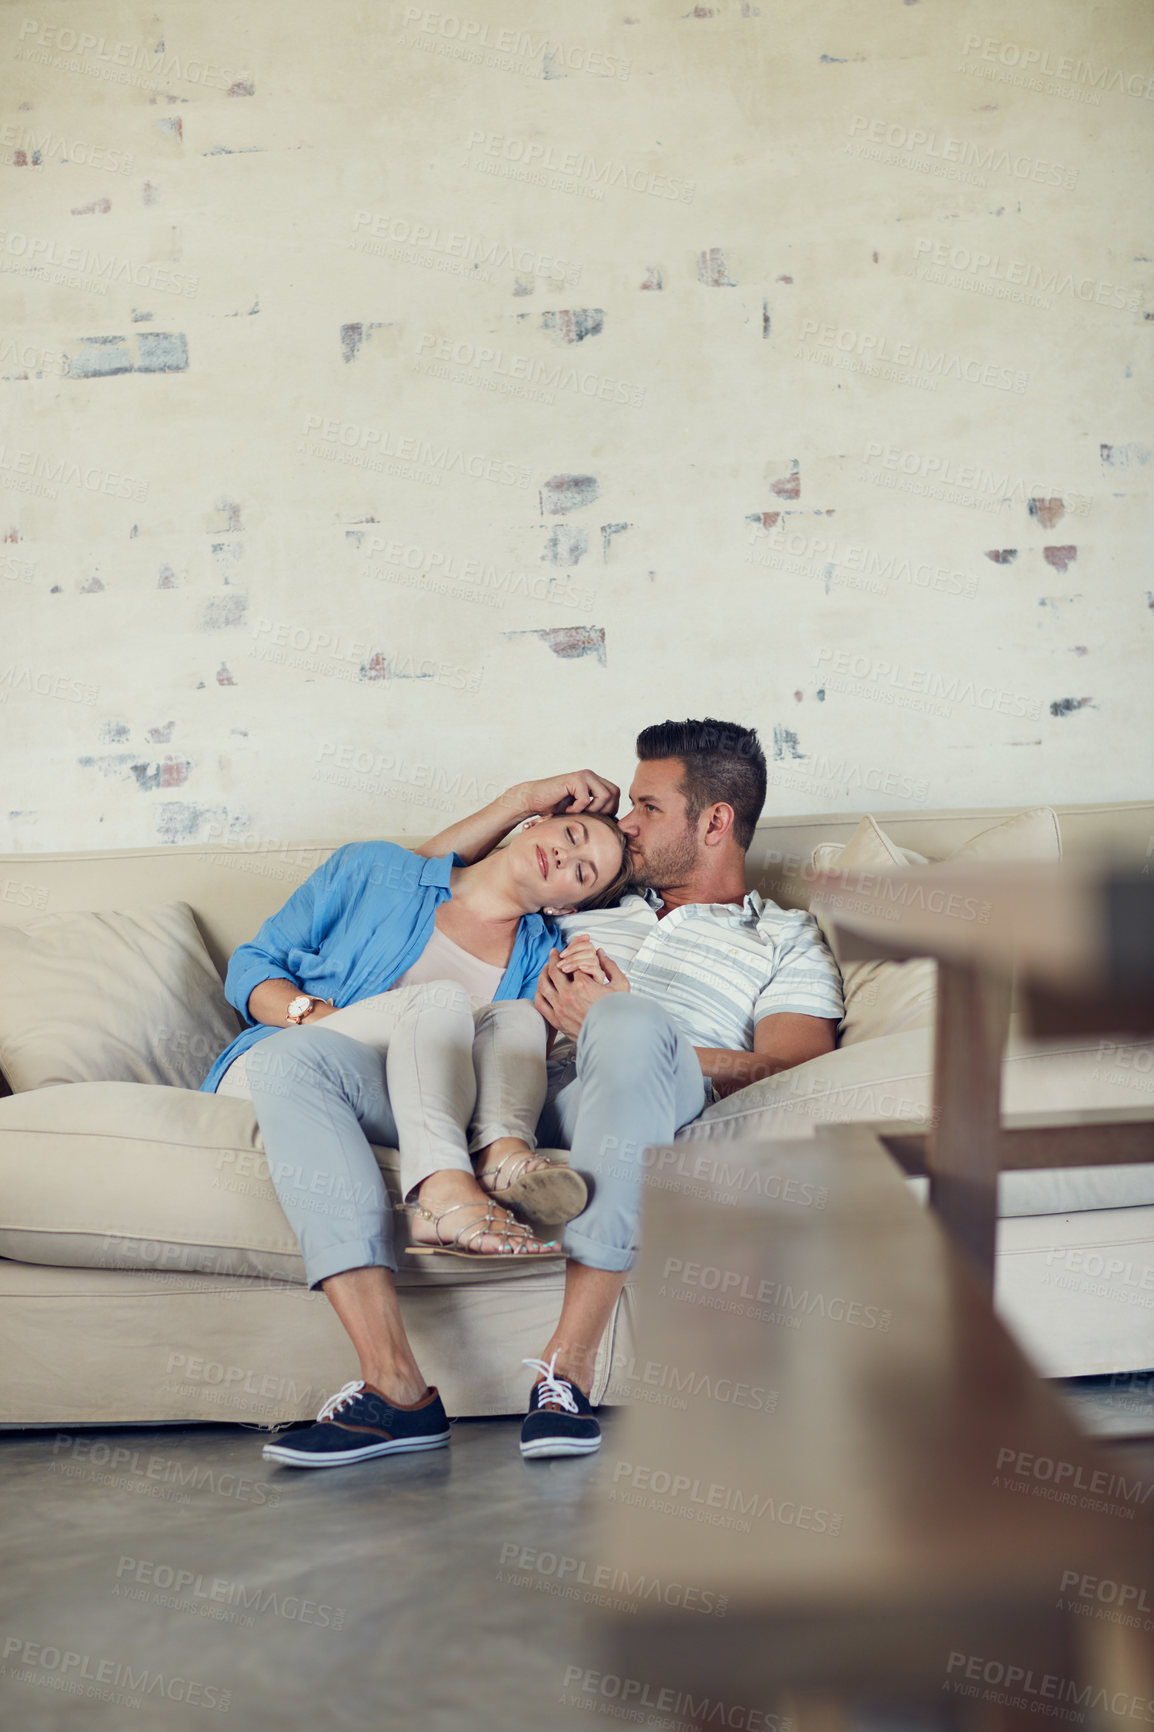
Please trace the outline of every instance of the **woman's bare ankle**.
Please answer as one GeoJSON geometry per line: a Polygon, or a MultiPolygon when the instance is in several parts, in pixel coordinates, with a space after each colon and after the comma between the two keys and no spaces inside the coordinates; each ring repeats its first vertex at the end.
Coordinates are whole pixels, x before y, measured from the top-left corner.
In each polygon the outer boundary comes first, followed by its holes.
{"type": "Polygon", "coordinates": [[[422,1183],[416,1192],[413,1200],[433,1212],[446,1208],[451,1204],[475,1200],[483,1204],[487,1200],[473,1172],[450,1168],[431,1173],[422,1183]]]}
{"type": "Polygon", "coordinates": [[[519,1157],[529,1157],[535,1153],[523,1139],[515,1137],[501,1137],[478,1150],[474,1158],[478,1173],[494,1169],[510,1156],[519,1157]]]}

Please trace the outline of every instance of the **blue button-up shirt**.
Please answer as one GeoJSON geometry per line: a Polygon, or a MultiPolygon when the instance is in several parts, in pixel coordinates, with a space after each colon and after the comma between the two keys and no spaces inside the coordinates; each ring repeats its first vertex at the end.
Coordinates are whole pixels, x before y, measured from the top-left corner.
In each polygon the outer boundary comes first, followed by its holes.
{"type": "MultiPolygon", "coordinates": [[[[286,979],[314,998],[332,999],[338,1009],[387,990],[421,955],[433,931],[436,908],[450,896],[449,880],[452,868],[465,862],[455,853],[428,859],[392,842],[368,841],[340,846],[261,927],[254,939],[239,946],[229,961],[224,993],[249,1026],[219,1055],[200,1090],[213,1093],[231,1062],[278,1028],[254,1021],[247,1009],[250,994],[262,980],[286,979]]],[[[560,947],[558,929],[538,913],[527,913],[519,922],[513,950],[495,995],[496,1000],[532,997],[551,945],[560,947]]]]}

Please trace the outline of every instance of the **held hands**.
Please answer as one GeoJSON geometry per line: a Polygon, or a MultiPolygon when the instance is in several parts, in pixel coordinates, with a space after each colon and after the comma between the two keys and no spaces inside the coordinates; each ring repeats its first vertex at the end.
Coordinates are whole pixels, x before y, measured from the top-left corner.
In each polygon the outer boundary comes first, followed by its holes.
{"type": "Polygon", "coordinates": [[[600,954],[588,934],[577,934],[567,945],[558,958],[559,969],[570,977],[580,971],[601,984],[609,984],[600,960],[600,954]]]}
{"type": "Polygon", "coordinates": [[[630,988],[627,977],[605,952],[593,948],[589,938],[581,938],[566,948],[565,958],[578,946],[582,947],[582,963],[573,958],[563,967],[564,959],[552,948],[538,981],[534,1004],[545,1020],[560,1031],[575,1039],[592,1004],[612,992],[628,992],[630,988]],[[584,965],[588,958],[584,947],[588,947],[595,961],[592,971],[584,965]]]}

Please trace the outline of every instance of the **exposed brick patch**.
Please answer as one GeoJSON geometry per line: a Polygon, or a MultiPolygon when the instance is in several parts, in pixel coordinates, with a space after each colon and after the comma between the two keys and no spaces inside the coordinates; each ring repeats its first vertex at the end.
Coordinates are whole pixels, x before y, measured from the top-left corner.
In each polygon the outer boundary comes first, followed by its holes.
{"type": "Polygon", "coordinates": [[[1089,696],[1080,698],[1066,698],[1054,701],[1049,705],[1051,715],[1055,717],[1065,717],[1087,707],[1098,707],[1089,696]]]}
{"type": "Polygon", "coordinates": [[[542,557],[543,561],[562,567],[569,567],[577,564],[588,550],[588,537],[583,529],[559,523],[551,529],[546,542],[546,548],[542,557]]]}
{"type": "Polygon", "coordinates": [[[598,498],[599,485],[595,476],[579,474],[558,474],[546,479],[540,492],[541,515],[565,513],[588,506],[598,498]]]}
{"type": "Polygon", "coordinates": [[[1150,448],[1134,443],[1115,445],[1103,443],[1099,446],[1102,466],[1117,469],[1126,469],[1145,466],[1150,464],[1152,453],[1150,448]]]}
{"type": "Polygon", "coordinates": [[[189,760],[171,755],[166,755],[155,763],[134,763],[129,767],[139,789],[146,792],[182,786],[187,781],[191,766],[189,760]]]}
{"type": "Polygon", "coordinates": [[[780,498],[794,500],[800,498],[800,481],[799,460],[795,458],[790,460],[789,472],[769,481],[770,490],[780,498]]]}
{"type": "Polygon", "coordinates": [[[592,656],[603,666],[607,665],[605,634],[604,627],[591,626],[563,626],[505,633],[509,639],[524,636],[531,636],[546,644],[553,654],[563,659],[573,659],[592,656]]]}
{"type": "Polygon", "coordinates": [[[248,598],[247,594],[233,593],[227,596],[211,597],[207,603],[200,629],[207,630],[225,629],[241,625],[245,622],[248,598]]]}
{"type": "Polygon", "coordinates": [[[604,310],[599,308],[551,309],[541,314],[541,329],[553,333],[564,343],[574,344],[601,333],[604,326],[604,310]]]}
{"type": "Polygon", "coordinates": [[[736,282],[729,274],[725,250],[719,247],[714,247],[699,252],[697,260],[697,273],[699,282],[711,287],[737,286],[736,282]]]}
{"type": "Polygon", "coordinates": [[[1077,547],[1072,545],[1048,546],[1043,548],[1043,556],[1047,563],[1059,572],[1065,572],[1071,564],[1077,560],[1077,547]]]}

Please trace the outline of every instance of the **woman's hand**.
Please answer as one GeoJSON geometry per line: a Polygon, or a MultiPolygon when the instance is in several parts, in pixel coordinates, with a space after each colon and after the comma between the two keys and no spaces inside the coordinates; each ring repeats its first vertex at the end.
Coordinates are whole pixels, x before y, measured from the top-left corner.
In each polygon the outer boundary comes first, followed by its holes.
{"type": "Polygon", "coordinates": [[[592,979],[580,968],[572,975],[562,972],[557,952],[551,949],[549,960],[539,976],[534,1002],[535,1006],[548,1023],[575,1040],[592,1003],[609,992],[629,992],[630,985],[623,971],[603,952],[596,953],[603,972],[604,982],[592,979]]]}
{"type": "Polygon", "coordinates": [[[573,938],[559,955],[558,966],[570,979],[576,972],[582,972],[600,984],[608,984],[608,977],[602,966],[599,953],[588,934],[579,934],[573,938]]]}

